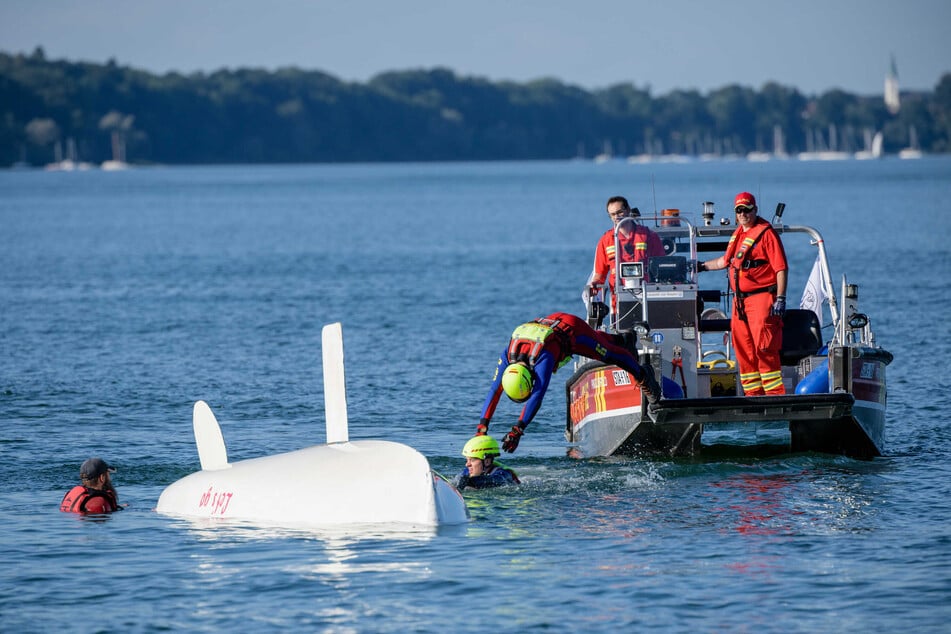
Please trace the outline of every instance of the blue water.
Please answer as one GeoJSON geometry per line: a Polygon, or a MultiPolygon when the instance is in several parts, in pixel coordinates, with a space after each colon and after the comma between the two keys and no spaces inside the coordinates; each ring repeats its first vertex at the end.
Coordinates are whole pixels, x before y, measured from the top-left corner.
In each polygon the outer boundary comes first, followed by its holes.
{"type": "MultiPolygon", "coordinates": [[[[918,161],[627,164],[543,163],[153,168],[117,173],[0,172],[0,458],[9,482],[0,504],[4,525],[0,574],[0,631],[254,631],[402,632],[499,631],[659,631],[946,632],[951,614],[951,396],[947,359],[951,358],[951,159],[928,158],[918,161]],[[204,398],[218,415],[232,460],[294,449],[324,441],[320,333],[324,323],[343,322],[352,438],[383,438],[411,444],[448,476],[463,466],[459,450],[474,428],[498,353],[515,324],[557,310],[583,311],[579,296],[599,236],[608,227],[605,198],[622,192],[644,211],[673,206],[694,215],[708,199],[726,216],[735,192],[753,190],[766,217],[778,201],[786,202],[785,222],[817,225],[826,240],[836,285],[844,272],[860,289],[860,302],[882,344],[896,355],[889,371],[887,455],[868,462],[818,454],[764,457],[741,451],[700,459],[611,459],[580,462],[565,457],[563,379],[557,379],[516,454],[508,460],[525,482],[517,489],[465,493],[474,521],[463,527],[393,531],[267,531],[239,525],[211,528],[158,515],[152,510],[164,486],[199,468],[191,427],[191,404],[204,398]],[[58,503],[89,455],[101,455],[120,468],[113,481],[130,509],[99,522],[59,513],[58,503]]],[[[814,252],[791,250],[791,289],[802,289],[814,252]]],[[[506,430],[519,411],[503,401],[492,429],[506,430]]]]}

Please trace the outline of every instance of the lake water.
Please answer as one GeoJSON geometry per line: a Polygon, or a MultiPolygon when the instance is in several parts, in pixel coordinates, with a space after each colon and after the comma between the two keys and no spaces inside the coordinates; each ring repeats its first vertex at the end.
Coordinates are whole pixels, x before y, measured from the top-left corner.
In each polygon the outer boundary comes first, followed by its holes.
{"type": "MultiPolygon", "coordinates": [[[[0,572],[0,630],[7,632],[290,631],[350,632],[601,631],[947,632],[951,618],[951,381],[948,370],[951,353],[951,158],[912,161],[732,162],[638,165],[564,162],[459,164],[183,167],[83,173],[0,172],[0,457],[10,484],[0,503],[5,525],[0,572]],[[324,323],[344,323],[351,438],[383,438],[413,445],[447,476],[462,468],[461,446],[474,430],[499,350],[516,324],[560,309],[582,314],[580,295],[598,237],[609,225],[603,202],[619,192],[645,211],[672,206],[694,216],[709,199],[728,217],[734,193],[755,192],[766,217],[780,200],[786,204],[785,223],[817,225],[825,239],[836,284],[847,273],[881,343],[896,355],[890,367],[886,456],[866,462],[814,453],[762,458],[739,451],[710,459],[616,459],[577,461],[565,457],[563,377],[558,377],[517,452],[507,460],[525,482],[517,489],[465,492],[473,522],[463,527],[393,531],[274,531],[233,524],[210,528],[153,512],[163,487],[199,468],[191,427],[193,401],[206,399],[220,420],[232,460],[301,448],[324,440],[320,337],[324,323]],[[98,522],[60,513],[57,505],[89,455],[101,455],[120,468],[113,480],[128,510],[98,522]]],[[[796,304],[814,252],[791,251],[790,304],[796,304]]],[[[499,435],[513,423],[519,410],[503,400],[492,426],[499,435]]]]}

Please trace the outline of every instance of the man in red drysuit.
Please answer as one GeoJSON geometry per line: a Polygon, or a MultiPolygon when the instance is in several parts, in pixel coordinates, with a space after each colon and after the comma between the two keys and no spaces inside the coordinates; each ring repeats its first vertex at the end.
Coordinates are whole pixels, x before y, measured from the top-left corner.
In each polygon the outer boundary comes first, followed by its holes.
{"type": "Polygon", "coordinates": [[[780,350],[782,343],[782,319],[786,309],[787,261],[781,240],[771,224],[757,215],[758,208],[754,196],[747,191],[736,195],[734,204],[738,227],[731,237],[724,255],[712,260],[698,263],[698,271],[723,269],[729,267],[729,281],[734,293],[731,327],[733,344],[739,366],[741,383],[745,396],[785,395],[781,372],[780,350]]]}
{"type": "MultiPolygon", "coordinates": [[[[617,259],[615,251],[615,230],[620,221],[632,215],[632,211],[627,200],[622,196],[614,196],[607,201],[607,212],[615,225],[603,234],[597,245],[593,270],[586,285],[587,296],[593,296],[592,287],[601,285],[607,280],[613,294],[615,282],[615,266],[617,259]]],[[[650,257],[665,255],[663,245],[658,235],[647,227],[636,223],[633,234],[621,235],[619,242],[623,251],[620,258],[620,262],[647,262],[650,257]]],[[[634,218],[639,217],[639,212],[634,212],[634,218]]]]}

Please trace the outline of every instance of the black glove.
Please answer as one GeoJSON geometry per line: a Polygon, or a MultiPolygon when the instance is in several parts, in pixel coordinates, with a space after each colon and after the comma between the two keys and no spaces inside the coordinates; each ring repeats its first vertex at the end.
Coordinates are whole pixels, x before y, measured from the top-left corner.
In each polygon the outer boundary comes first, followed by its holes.
{"type": "Polygon", "coordinates": [[[503,450],[508,453],[514,452],[518,445],[521,437],[524,433],[524,429],[517,425],[513,425],[511,431],[507,433],[503,439],[502,446],[503,450]]]}
{"type": "Polygon", "coordinates": [[[707,267],[705,263],[701,261],[698,261],[696,269],[699,274],[699,272],[708,271],[707,267]]]}
{"type": "Polygon", "coordinates": [[[489,421],[485,419],[481,419],[476,431],[475,436],[480,436],[487,435],[488,429],[488,423],[489,421]]]}
{"type": "Polygon", "coordinates": [[[786,298],[782,295],[778,295],[772,307],[770,312],[771,316],[783,317],[786,310],[786,298]]]}

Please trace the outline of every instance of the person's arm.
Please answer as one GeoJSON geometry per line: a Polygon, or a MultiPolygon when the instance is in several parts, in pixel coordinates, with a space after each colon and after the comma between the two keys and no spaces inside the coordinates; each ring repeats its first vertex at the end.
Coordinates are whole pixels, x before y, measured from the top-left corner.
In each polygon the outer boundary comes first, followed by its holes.
{"type": "Polygon", "coordinates": [[[490,422],[498,403],[502,393],[502,386],[501,381],[504,370],[507,366],[507,346],[503,351],[498,360],[492,384],[484,402],[483,408],[477,433],[486,433],[490,422]]]}
{"type": "Polygon", "coordinates": [[[776,272],[776,289],[777,287],[776,297],[770,311],[770,316],[782,318],[786,311],[786,298],[785,294],[787,275],[786,270],[781,270],[776,272]]]}
{"type": "Polygon", "coordinates": [[[469,474],[468,467],[464,467],[462,471],[455,477],[452,483],[457,489],[461,491],[469,484],[470,478],[469,474]]]}
{"type": "Polygon", "coordinates": [[[774,231],[768,230],[762,240],[766,258],[772,268],[776,273],[776,277],[777,295],[785,298],[787,289],[788,271],[788,263],[782,241],[778,234],[774,231]]]}
{"type": "Polygon", "coordinates": [[[604,284],[608,273],[610,264],[603,244],[604,238],[599,241],[596,247],[593,269],[587,284],[588,288],[594,285],[600,285],[604,284]]]}
{"type": "Polygon", "coordinates": [[[788,275],[786,270],[781,270],[776,273],[777,284],[777,295],[785,298],[786,294],[787,283],[787,279],[788,275]]]}
{"type": "Polygon", "coordinates": [[[524,429],[533,419],[537,413],[547,390],[554,368],[554,356],[547,350],[543,350],[538,356],[534,369],[535,380],[531,394],[519,418],[519,426],[524,429]]]}
{"type": "Polygon", "coordinates": [[[712,260],[698,262],[698,271],[705,271],[720,270],[726,268],[726,260],[724,254],[712,260]]]}

